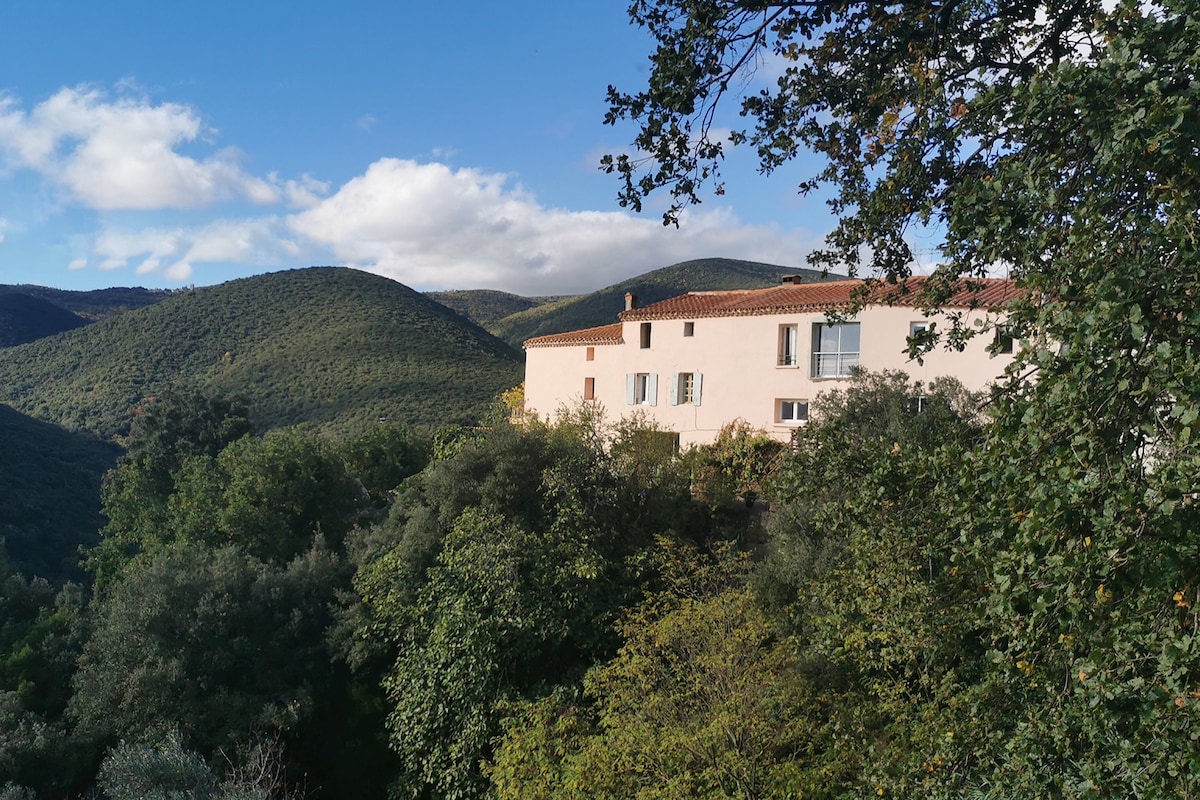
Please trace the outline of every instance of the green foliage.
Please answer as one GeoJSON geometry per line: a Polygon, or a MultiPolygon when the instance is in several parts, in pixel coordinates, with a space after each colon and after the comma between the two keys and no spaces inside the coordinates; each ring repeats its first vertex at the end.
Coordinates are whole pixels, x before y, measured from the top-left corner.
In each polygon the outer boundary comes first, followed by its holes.
{"type": "Polygon", "coordinates": [[[24,294],[0,294],[0,347],[7,347],[32,341],[86,325],[86,320],[47,301],[24,294]]]}
{"type": "Polygon", "coordinates": [[[93,544],[102,523],[99,497],[102,474],[116,463],[118,449],[87,434],[73,433],[23,415],[4,405],[0,405],[0,537],[15,568],[28,575],[39,575],[56,582],[75,577],[79,546],[93,544]]]}
{"type": "Polygon", "coordinates": [[[610,324],[624,308],[624,297],[627,292],[635,293],[641,306],[692,291],[770,287],[778,285],[781,276],[787,274],[803,274],[806,280],[823,280],[827,276],[820,271],[778,266],[723,258],[712,258],[684,262],[655,270],[592,293],[543,305],[500,319],[487,328],[497,336],[515,346],[532,337],[610,324]]]}
{"type": "Polygon", "coordinates": [[[50,303],[59,308],[88,320],[97,320],[156,303],[172,294],[170,290],[153,290],[144,288],[112,287],[95,290],[71,291],[31,285],[10,285],[0,284],[0,297],[15,294],[33,297],[50,303]]]}
{"type": "Polygon", "coordinates": [[[382,507],[389,502],[391,494],[405,480],[425,468],[431,457],[432,443],[419,437],[409,428],[394,424],[381,425],[362,436],[341,445],[339,449],[345,462],[348,474],[356,478],[368,494],[374,506],[382,507]]]}
{"type": "MultiPolygon", "coordinates": [[[[281,565],[305,550],[316,537],[337,548],[352,525],[357,511],[366,502],[338,455],[320,439],[295,430],[272,432],[261,438],[246,437],[232,443],[215,456],[190,459],[179,472],[175,492],[168,503],[166,528],[158,533],[166,542],[183,541],[217,546],[233,542],[247,554],[281,565]]],[[[141,548],[147,549],[149,537],[141,537],[141,548]]]]}
{"type": "Polygon", "coordinates": [[[616,472],[606,454],[568,425],[560,428],[501,426],[473,440],[404,485],[387,522],[355,543],[361,565],[354,583],[363,601],[356,626],[370,645],[356,657],[359,664],[385,663],[391,741],[403,765],[395,790],[401,796],[480,797],[487,786],[479,768],[499,730],[499,702],[536,696],[581,675],[584,669],[614,651],[617,642],[611,628],[620,609],[638,597],[643,565],[639,555],[652,544],[639,485],[616,472]]]}
{"type": "MultiPolygon", "coordinates": [[[[611,121],[629,117],[641,125],[636,147],[648,160],[616,157],[605,163],[623,178],[622,202],[637,208],[646,194],[665,186],[677,200],[668,217],[696,198],[700,181],[715,180],[724,146],[707,135],[725,122],[715,110],[747,65],[769,51],[786,65],[775,84],[741,99],[750,127],[731,138],[756,148],[762,167],[773,170],[807,147],[826,156],[826,166],[805,191],[830,182],[839,225],[814,263],[859,266],[891,279],[906,274],[913,255],[906,238],[926,224],[944,233],[927,303],[935,307],[958,278],[1006,268],[1024,290],[1008,310],[1021,348],[980,447],[930,462],[939,480],[918,494],[893,479],[878,485],[881,500],[897,503],[889,517],[926,559],[928,578],[898,583],[911,608],[931,610],[924,625],[893,608],[894,618],[933,637],[933,670],[904,668],[944,694],[927,703],[935,716],[893,712],[884,728],[915,743],[939,741],[925,721],[969,720],[967,727],[945,726],[958,754],[928,761],[935,784],[919,794],[1048,797],[1176,797],[1193,795],[1200,756],[1194,734],[1197,705],[1195,487],[1199,317],[1193,299],[1200,260],[1200,161],[1199,9],[1192,0],[906,4],[787,4],[776,7],[649,0],[632,4],[631,15],[659,40],[647,89],[633,95],[610,91],[611,121]],[[957,667],[942,648],[959,639],[970,657],[957,667]],[[966,623],[940,619],[944,608],[959,609],[966,623]],[[928,532],[916,539],[910,515],[928,532]]],[[[868,518],[840,522],[854,508],[818,518],[806,556],[829,581],[859,562],[852,537],[842,537],[834,567],[820,554],[823,531],[858,530],[868,518]]],[[[873,621],[863,642],[895,670],[919,648],[896,630],[881,637],[873,621]]],[[[916,795],[914,775],[877,767],[890,785],[916,795]]],[[[886,596],[862,605],[858,619],[887,620],[886,596]]],[[[893,585],[903,578],[886,564],[866,561],[893,585]]],[[[915,562],[884,541],[877,546],[899,564],[915,562]]],[[[836,493],[860,500],[859,486],[842,483],[836,493]]],[[[973,333],[957,325],[948,331],[951,345],[973,333]]],[[[830,616],[841,627],[854,621],[843,610],[830,616]]]]}
{"type": "Polygon", "coordinates": [[[427,296],[465,317],[481,327],[490,330],[492,326],[504,318],[547,305],[571,299],[571,296],[524,297],[494,290],[455,290],[449,291],[427,292],[427,296]]]}
{"type": "Polygon", "coordinates": [[[110,800],[208,800],[216,795],[217,779],[200,755],[184,749],[177,732],[171,732],[160,742],[153,744],[138,744],[122,742],[107,755],[100,769],[98,784],[110,800]]]}
{"type": "Polygon", "coordinates": [[[349,435],[376,425],[381,418],[406,424],[431,426],[476,419],[498,393],[520,381],[520,355],[442,306],[396,282],[351,269],[317,268],[263,275],[170,296],[160,303],[55,337],[0,351],[0,399],[27,413],[72,428],[87,429],[106,437],[125,433],[142,401],[173,388],[196,387],[213,394],[244,397],[254,411],[254,426],[264,429],[310,422],[349,435]]]}
{"type": "Polygon", "coordinates": [[[731,505],[739,500],[751,505],[757,496],[765,494],[767,482],[777,468],[785,446],[760,431],[755,430],[745,421],[739,420],[725,425],[712,443],[693,447],[685,455],[686,466],[692,478],[692,488],[694,495],[714,508],[731,505]]]}
{"type": "Polygon", "coordinates": [[[800,671],[813,684],[815,702],[805,713],[819,721],[824,743],[808,776],[825,796],[842,796],[878,787],[895,796],[961,796],[967,759],[984,757],[962,749],[961,742],[978,719],[968,722],[961,710],[977,697],[975,685],[984,669],[985,646],[977,639],[974,578],[957,564],[956,496],[939,478],[981,435],[973,421],[975,402],[955,382],[943,381],[924,388],[900,373],[862,374],[844,392],[823,394],[814,405],[813,419],[796,432],[792,449],[774,480],[772,495],[779,507],[771,522],[770,550],[754,577],[755,590],[795,648],[800,671]]]}
{"type": "MultiPolygon", "coordinates": [[[[489,771],[498,798],[765,798],[794,796],[816,723],[804,719],[808,691],[788,647],[772,636],[771,626],[740,583],[735,562],[722,568],[694,571],[689,581],[640,608],[620,626],[626,641],[616,658],[588,672],[582,699],[562,692],[514,708],[489,771]]],[[[694,562],[698,554],[693,551],[684,563],[694,562]]]]}
{"type": "Polygon", "coordinates": [[[332,621],[331,603],[344,579],[338,557],[317,546],[285,566],[274,566],[254,559],[233,546],[211,549],[192,544],[177,544],[163,550],[132,577],[115,585],[98,604],[94,632],[81,655],[70,712],[82,732],[106,742],[156,728],[176,726],[205,754],[232,747],[253,728],[297,735],[318,704],[336,699],[330,692],[333,669],[324,633],[332,621]]]}
{"type": "Polygon", "coordinates": [[[234,759],[224,754],[226,773],[221,778],[199,754],[186,748],[178,728],[169,728],[165,732],[135,741],[122,741],[108,752],[100,767],[97,784],[109,800],[251,800],[285,800],[303,795],[287,785],[282,775],[281,755],[277,740],[262,740],[239,749],[234,759]]]}
{"type": "Polygon", "coordinates": [[[128,558],[174,537],[173,523],[168,512],[168,502],[175,492],[180,470],[189,460],[198,457],[213,459],[229,444],[251,432],[248,413],[243,404],[229,399],[193,391],[168,393],[137,408],[129,436],[124,440],[127,450],[117,468],[106,475],[102,490],[103,512],[108,519],[100,545],[88,554],[88,564],[101,586],[123,569],[128,558]]]}

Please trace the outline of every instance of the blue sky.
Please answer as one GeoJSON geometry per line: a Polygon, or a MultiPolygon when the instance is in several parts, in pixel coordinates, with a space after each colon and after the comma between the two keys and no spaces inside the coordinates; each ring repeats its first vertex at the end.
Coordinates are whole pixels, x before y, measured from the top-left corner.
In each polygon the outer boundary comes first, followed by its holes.
{"type": "Polygon", "coordinates": [[[728,164],[724,192],[689,212],[679,230],[663,227],[655,204],[636,216],[616,206],[617,182],[596,168],[601,154],[625,150],[634,130],[602,125],[606,85],[634,91],[644,83],[651,41],[629,24],[624,3],[485,2],[171,2],[6,0],[0,43],[0,283],[34,283],[65,288],[206,285],[265,271],[321,264],[350,265],[392,277],[417,289],[492,288],[530,295],[590,291],[639,273],[690,258],[720,256],[797,266],[832,225],[823,203],[796,195],[795,184],[812,169],[803,162],[765,179],[741,156],[728,164]]]}

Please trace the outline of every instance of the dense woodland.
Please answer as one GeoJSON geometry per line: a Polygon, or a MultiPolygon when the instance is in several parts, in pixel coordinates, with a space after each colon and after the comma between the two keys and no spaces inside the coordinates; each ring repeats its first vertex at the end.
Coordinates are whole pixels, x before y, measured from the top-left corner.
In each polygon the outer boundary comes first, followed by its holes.
{"type": "MultiPolygon", "coordinates": [[[[6,560],[0,598],[0,797],[215,798],[332,797],[455,798],[1185,798],[1200,795],[1200,436],[1200,253],[1200,12],[1193,0],[780,3],[637,0],[629,14],[657,40],[644,90],[610,90],[611,119],[637,123],[636,154],[607,159],[631,208],[659,189],[673,194],[668,223],[719,177],[724,146],[750,145],[768,172],[805,150],[822,154],[838,227],[814,263],[865,267],[882,280],[901,280],[913,264],[912,231],[940,230],[939,268],[924,299],[930,305],[971,278],[1003,266],[1023,290],[1006,310],[1020,349],[1010,370],[986,396],[970,396],[950,381],[916,387],[900,374],[858,375],[849,387],[814,399],[812,417],[787,447],[733,424],[712,445],[677,453],[662,432],[591,405],[563,409],[554,421],[524,419],[517,393],[463,421],[461,406],[429,387],[430,427],[372,417],[296,426],[271,391],[241,399],[210,371],[147,396],[86,372],[100,353],[78,345],[88,328],[0,352],[0,384],[28,414],[122,438],[125,452],[99,485],[103,527],[74,574],[38,575],[53,559],[6,560]],[[781,74],[769,88],[737,96],[747,127],[716,143],[717,106],[767,57],[781,74]],[[53,370],[24,383],[14,359],[53,370]]],[[[201,291],[100,323],[132,334],[152,310],[205,302],[201,291]]],[[[159,368],[220,363],[225,349],[156,354],[159,368]]],[[[910,348],[959,344],[974,332],[953,320],[910,348]]],[[[247,323],[210,306],[216,337],[247,323]]],[[[37,470],[81,443],[61,437],[37,470]]],[[[48,433],[22,416],[3,423],[32,436],[48,433]]],[[[479,330],[481,357],[505,347],[479,330]]],[[[359,386],[352,373],[329,385],[359,386]]]]}
{"type": "Polygon", "coordinates": [[[219,393],[243,394],[251,404],[256,423],[264,428],[307,423],[349,431],[360,430],[381,418],[422,427],[474,420],[499,392],[520,382],[522,369],[519,353],[445,307],[396,282],[353,269],[312,268],[270,274],[173,294],[150,306],[111,316],[87,327],[15,347],[0,348],[0,399],[23,413],[109,439],[126,431],[140,400],[176,386],[197,386],[219,393]]]}

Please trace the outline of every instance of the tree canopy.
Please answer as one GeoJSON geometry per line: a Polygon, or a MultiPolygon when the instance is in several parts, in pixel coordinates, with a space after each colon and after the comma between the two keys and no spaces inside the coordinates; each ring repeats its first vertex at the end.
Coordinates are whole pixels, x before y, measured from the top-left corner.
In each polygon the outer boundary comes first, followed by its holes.
{"type": "MultiPolygon", "coordinates": [[[[1011,275],[1021,290],[1005,311],[1022,347],[993,399],[979,446],[937,456],[921,473],[927,484],[896,507],[921,514],[952,565],[934,576],[969,576],[969,583],[930,584],[934,590],[962,590],[964,635],[983,651],[970,687],[942,707],[967,716],[969,729],[954,730],[958,776],[924,792],[960,797],[966,788],[985,796],[1146,797],[1192,794],[1200,753],[1192,736],[1200,706],[1200,672],[1195,667],[1197,512],[1200,312],[1197,308],[1200,224],[1200,6],[1190,0],[918,0],[908,3],[847,0],[754,3],[717,0],[638,0],[629,13],[658,40],[647,87],[633,93],[610,90],[610,121],[634,120],[638,155],[609,157],[605,165],[624,179],[620,200],[635,209],[656,189],[671,192],[668,222],[720,177],[721,161],[730,145],[754,148],[763,171],[774,170],[807,149],[825,160],[802,192],[829,185],[837,224],[814,263],[845,266],[885,280],[901,279],[912,269],[915,232],[937,240],[937,270],[923,301],[932,309],[959,280],[998,271],[1011,275]],[[717,140],[730,100],[746,121],[725,140],[717,140]],[[761,83],[752,72],[769,66],[778,79],[761,83]]],[[[953,754],[938,754],[918,727],[901,726],[930,757],[934,777],[953,754]]],[[[954,324],[948,333],[951,345],[974,331],[954,324]]],[[[911,778],[899,775],[878,785],[902,789],[911,778]]]]}
{"type": "Polygon", "coordinates": [[[610,86],[608,122],[630,119],[637,124],[636,153],[605,157],[604,165],[623,179],[619,202],[636,209],[655,190],[666,189],[674,199],[665,219],[673,221],[684,206],[699,201],[704,184],[719,185],[722,160],[732,145],[754,148],[762,171],[770,172],[807,150],[824,156],[824,165],[800,190],[830,184],[837,192],[829,203],[839,222],[816,264],[860,266],[891,278],[906,273],[913,258],[909,234],[925,225],[944,235],[939,256],[949,277],[1004,268],[1036,289],[1071,295],[1087,256],[1107,267],[1117,258],[1169,263],[1174,246],[1194,241],[1197,208],[1198,58],[1194,45],[1200,20],[1191,0],[1143,4],[1133,0],[920,0],[906,4],[863,0],[818,0],[766,3],[720,0],[636,0],[628,13],[657,40],[647,86],[630,94],[610,86]],[[746,122],[723,140],[718,132],[731,122],[723,106],[732,103],[746,122]],[[775,81],[758,80],[755,72],[780,72],[775,81]]]}

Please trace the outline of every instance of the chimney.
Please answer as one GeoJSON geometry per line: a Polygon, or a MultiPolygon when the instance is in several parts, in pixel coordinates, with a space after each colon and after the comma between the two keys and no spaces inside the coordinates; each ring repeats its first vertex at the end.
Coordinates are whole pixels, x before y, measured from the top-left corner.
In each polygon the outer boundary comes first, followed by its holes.
{"type": "Polygon", "coordinates": [[[631,292],[627,292],[625,295],[625,310],[628,311],[637,308],[637,295],[631,292]]]}
{"type": "Polygon", "coordinates": [[[787,275],[781,276],[781,285],[787,286],[788,285],[800,285],[803,281],[803,276],[797,274],[795,275],[787,275]]]}

